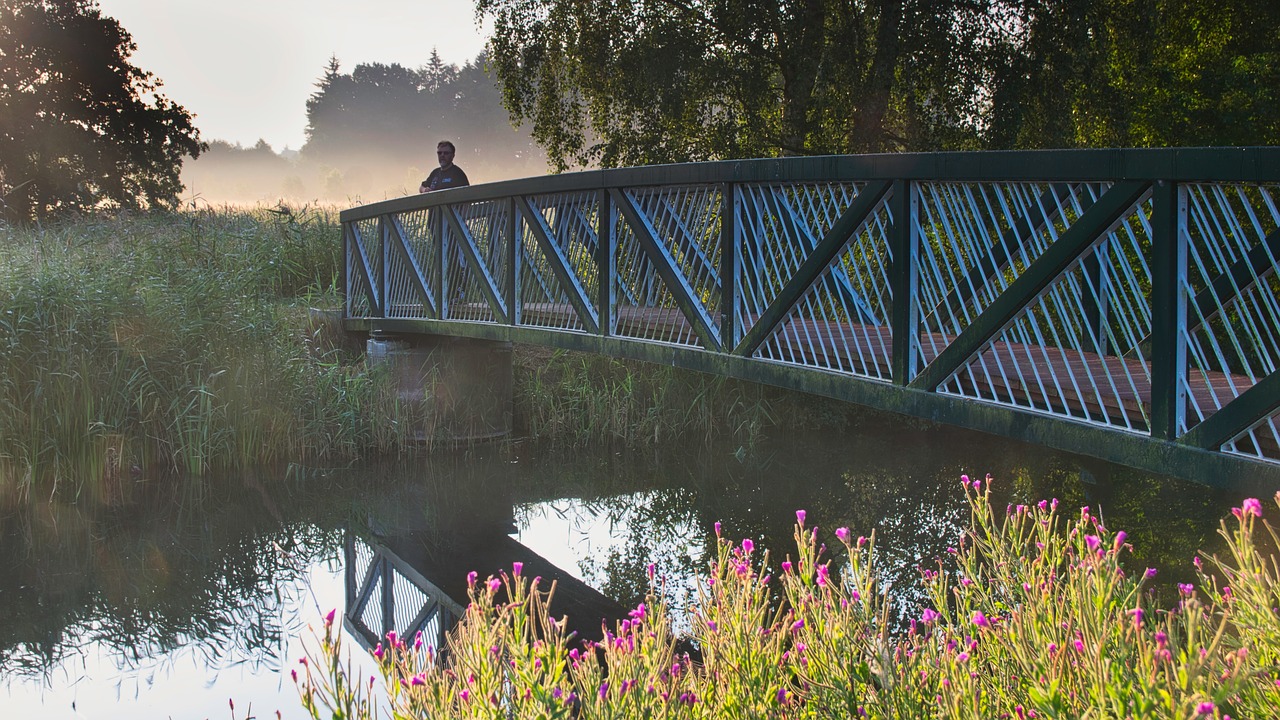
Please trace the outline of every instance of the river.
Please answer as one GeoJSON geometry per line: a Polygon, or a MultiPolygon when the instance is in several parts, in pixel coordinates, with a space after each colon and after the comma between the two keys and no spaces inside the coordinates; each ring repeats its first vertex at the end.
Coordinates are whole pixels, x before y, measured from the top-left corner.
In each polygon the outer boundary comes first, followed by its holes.
{"type": "MultiPolygon", "coordinates": [[[[469,568],[486,575],[520,558],[543,559],[602,598],[600,607],[628,607],[642,596],[651,562],[665,582],[665,593],[677,614],[693,600],[697,579],[713,549],[716,522],[730,539],[750,538],[780,559],[790,550],[796,509],[827,532],[844,525],[855,534],[877,533],[885,582],[892,586],[900,619],[918,614],[917,569],[934,563],[956,539],[969,518],[958,477],[992,475],[997,504],[1057,497],[1067,504],[1100,507],[1109,528],[1128,531],[1135,566],[1155,566],[1165,587],[1192,578],[1190,558],[1198,550],[1215,550],[1218,521],[1240,497],[979,434],[870,414],[843,430],[766,440],[751,447],[699,443],[628,453],[604,447],[560,451],[518,442],[489,444],[451,453],[340,469],[291,466],[215,478],[149,482],[122,505],[30,497],[0,500],[0,706],[5,717],[80,718],[148,718],[303,717],[289,671],[328,609],[346,613],[344,583],[365,581],[365,569],[353,568],[343,543],[350,541],[366,559],[372,547],[416,548],[437,587],[457,587],[469,568]]],[[[360,663],[364,652],[353,637],[347,645],[360,663]]]]}

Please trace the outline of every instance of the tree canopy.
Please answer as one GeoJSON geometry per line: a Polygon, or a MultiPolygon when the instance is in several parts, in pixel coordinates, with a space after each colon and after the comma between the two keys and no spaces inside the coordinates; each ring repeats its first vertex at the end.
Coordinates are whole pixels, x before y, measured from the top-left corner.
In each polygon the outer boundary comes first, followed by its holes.
{"type": "Polygon", "coordinates": [[[7,219],[25,221],[57,213],[106,205],[134,207],[173,203],[182,189],[179,177],[183,157],[197,155],[203,148],[189,112],[157,92],[161,81],[128,62],[137,45],[115,19],[103,16],[94,0],[0,0],[0,197],[7,219]]]}
{"type": "Polygon", "coordinates": [[[609,166],[755,156],[952,149],[1280,143],[1276,100],[1280,81],[1280,5],[1271,0],[1225,0],[1209,5],[1182,0],[627,0],[477,0],[477,12],[494,23],[488,51],[513,119],[532,123],[533,134],[558,167],[599,164],[609,166]]]}

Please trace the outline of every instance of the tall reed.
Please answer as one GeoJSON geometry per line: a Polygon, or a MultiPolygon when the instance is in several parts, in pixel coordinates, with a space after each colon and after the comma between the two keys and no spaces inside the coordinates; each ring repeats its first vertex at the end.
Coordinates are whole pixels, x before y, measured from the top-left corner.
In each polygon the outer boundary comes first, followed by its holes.
{"type": "Polygon", "coordinates": [[[342,350],[340,339],[318,337],[307,320],[310,306],[338,306],[341,245],[335,215],[322,208],[213,210],[78,220],[34,228],[0,227],[0,466],[7,468],[4,481],[42,489],[109,494],[120,487],[118,477],[172,470],[198,474],[214,468],[289,459],[346,457],[415,448],[422,410],[402,404],[384,377],[364,370],[361,354],[342,350]]]}
{"type": "Polygon", "coordinates": [[[633,448],[699,437],[706,442],[729,438],[749,448],[770,430],[780,427],[796,429],[843,421],[847,409],[836,409],[836,403],[733,379],[654,364],[571,352],[526,348],[516,355],[516,415],[523,423],[522,431],[532,438],[546,440],[555,445],[579,446],[609,441],[633,448]]]}

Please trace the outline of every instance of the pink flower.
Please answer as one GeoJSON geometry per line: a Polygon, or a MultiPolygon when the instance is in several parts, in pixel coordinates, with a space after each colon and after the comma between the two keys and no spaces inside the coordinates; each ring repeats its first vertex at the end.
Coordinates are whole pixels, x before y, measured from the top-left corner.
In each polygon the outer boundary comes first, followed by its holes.
{"type": "Polygon", "coordinates": [[[783,561],[781,564],[781,568],[784,573],[791,573],[793,567],[791,561],[783,561]]]}
{"type": "Polygon", "coordinates": [[[1215,705],[1211,702],[1205,701],[1207,702],[1201,702],[1197,707],[1197,713],[1200,715],[1210,715],[1216,710],[1215,705]]]}
{"type": "Polygon", "coordinates": [[[513,575],[518,577],[521,573],[523,568],[523,563],[518,561],[513,562],[513,575]]]}
{"type": "Polygon", "coordinates": [[[1084,538],[1086,543],[1089,550],[1093,551],[1097,549],[1100,545],[1100,538],[1094,535],[1089,535],[1084,538]]]}
{"type": "Polygon", "coordinates": [[[848,543],[850,535],[849,529],[845,527],[841,527],[836,529],[835,533],[838,539],[843,543],[848,543]]]}
{"type": "Polygon", "coordinates": [[[748,538],[742,540],[742,550],[745,555],[749,555],[753,552],[754,548],[754,544],[752,540],[748,538]]]}
{"type": "Polygon", "coordinates": [[[933,623],[941,617],[939,613],[930,608],[926,608],[922,614],[921,621],[927,625],[933,623]]]}
{"type": "Polygon", "coordinates": [[[1118,531],[1115,537],[1113,548],[1117,553],[1122,548],[1127,537],[1127,533],[1124,531],[1118,531]]]}
{"type": "Polygon", "coordinates": [[[960,479],[961,479],[962,486],[966,487],[970,484],[970,480],[967,474],[962,474],[960,479]]]}
{"type": "Polygon", "coordinates": [[[1262,517],[1262,512],[1261,505],[1258,499],[1254,498],[1247,498],[1242,503],[1241,509],[1244,514],[1250,514],[1256,517],[1262,517]]]}
{"type": "Polygon", "coordinates": [[[797,524],[803,527],[805,522],[806,515],[806,511],[802,509],[796,511],[797,524]]]}
{"type": "Polygon", "coordinates": [[[336,613],[336,608],[331,610],[324,616],[324,624],[327,629],[332,626],[336,613]]]}
{"type": "Polygon", "coordinates": [[[501,587],[501,581],[496,578],[490,578],[488,581],[488,590],[492,593],[496,593],[501,587]]]}
{"type": "Polygon", "coordinates": [[[984,628],[990,628],[991,624],[990,620],[985,615],[982,611],[976,611],[972,617],[972,622],[979,627],[984,628]]]}

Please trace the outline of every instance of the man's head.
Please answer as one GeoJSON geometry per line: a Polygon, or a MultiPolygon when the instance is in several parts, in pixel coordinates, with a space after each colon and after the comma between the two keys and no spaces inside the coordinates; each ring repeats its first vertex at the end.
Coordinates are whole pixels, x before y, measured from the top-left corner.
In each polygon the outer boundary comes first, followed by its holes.
{"type": "Polygon", "coordinates": [[[447,167],[452,164],[456,150],[454,145],[451,141],[445,140],[437,143],[437,158],[441,167],[447,167]]]}

